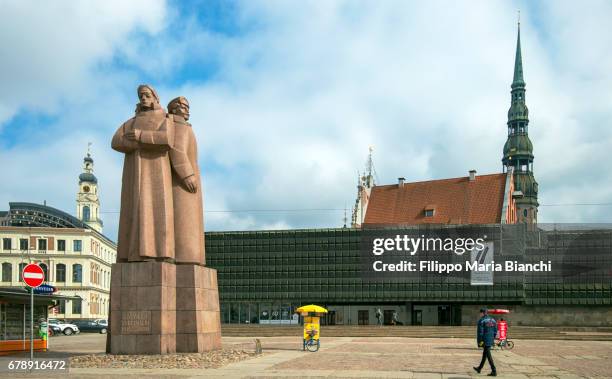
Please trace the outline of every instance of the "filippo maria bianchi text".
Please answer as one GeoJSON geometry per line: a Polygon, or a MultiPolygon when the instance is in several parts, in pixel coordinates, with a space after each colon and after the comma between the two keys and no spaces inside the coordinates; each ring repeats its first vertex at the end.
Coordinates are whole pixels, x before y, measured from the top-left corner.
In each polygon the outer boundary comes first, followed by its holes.
{"type": "Polygon", "coordinates": [[[537,263],[521,263],[517,261],[506,261],[502,264],[493,262],[484,264],[476,262],[466,261],[463,263],[441,263],[438,261],[424,261],[417,262],[401,261],[397,263],[385,263],[376,260],[373,264],[374,271],[379,272],[430,272],[443,274],[447,274],[455,272],[470,272],[474,271],[479,272],[552,272],[552,265],[551,261],[540,261],[537,263]]]}

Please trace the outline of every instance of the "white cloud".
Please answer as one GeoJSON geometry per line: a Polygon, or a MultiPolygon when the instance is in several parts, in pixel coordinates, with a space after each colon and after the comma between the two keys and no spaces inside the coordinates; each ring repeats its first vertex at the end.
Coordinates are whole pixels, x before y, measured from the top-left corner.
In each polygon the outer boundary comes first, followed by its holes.
{"type": "Polygon", "coordinates": [[[129,43],[129,37],[136,31],[153,34],[164,28],[165,3],[161,1],[123,1],[119,0],[96,2],[82,0],[45,2],[31,1],[2,1],[3,21],[0,25],[0,38],[4,53],[2,58],[0,74],[0,105],[0,125],[19,110],[25,108],[29,111],[63,112],[67,102],[88,100],[92,102],[95,97],[101,94],[94,89],[108,79],[100,74],[116,53],[129,43]]]}
{"type": "MultiPolygon", "coordinates": [[[[401,2],[358,3],[352,2],[316,2],[303,5],[249,2],[243,9],[245,20],[258,19],[259,32],[234,41],[223,52],[226,69],[215,83],[183,89],[192,101],[194,126],[201,128],[205,153],[230,169],[247,163],[255,167],[248,186],[250,202],[272,208],[290,204],[351,204],[354,188],[355,169],[360,167],[368,145],[376,145],[375,160],[383,183],[394,182],[397,175],[417,180],[465,175],[472,167],[483,173],[500,172],[516,40],[515,5],[489,2],[462,4],[418,4],[401,2]]],[[[573,3],[545,3],[536,15],[523,11],[522,42],[531,120],[531,137],[534,144],[536,177],[540,183],[541,204],[611,202],[612,175],[595,169],[612,147],[612,132],[605,126],[610,118],[610,56],[607,20],[612,13],[607,3],[592,3],[575,13],[573,3]],[[596,191],[590,183],[604,189],[596,191]]],[[[543,221],[610,221],[606,208],[542,207],[540,214],[543,221]]],[[[320,217],[324,225],[337,225],[341,217],[320,217]]],[[[305,215],[288,218],[293,225],[305,215]]]]}

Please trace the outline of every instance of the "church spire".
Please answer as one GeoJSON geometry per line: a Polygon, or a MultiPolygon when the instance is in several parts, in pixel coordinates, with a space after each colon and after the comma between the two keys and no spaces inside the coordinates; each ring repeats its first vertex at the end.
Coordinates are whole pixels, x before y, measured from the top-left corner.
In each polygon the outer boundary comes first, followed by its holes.
{"type": "Polygon", "coordinates": [[[364,220],[372,188],[376,185],[377,177],[373,161],[373,147],[370,145],[368,157],[366,163],[366,172],[362,175],[358,174],[358,186],[357,184],[358,193],[352,213],[352,228],[359,228],[364,220]]]}
{"type": "Polygon", "coordinates": [[[529,137],[529,112],[526,102],[526,85],[524,80],[522,58],[520,34],[520,20],[519,18],[513,80],[511,87],[511,104],[508,113],[508,137],[504,146],[502,162],[504,170],[513,170],[514,182],[514,189],[518,197],[516,201],[518,214],[518,220],[522,222],[537,223],[538,193],[538,185],[533,174],[533,163],[534,159],[532,142],[529,137]]]}
{"type": "Polygon", "coordinates": [[[520,30],[520,12],[519,17],[518,28],[516,49],[514,69],[514,74],[512,86],[513,89],[519,87],[524,87],[525,85],[523,74],[522,55],[521,51],[520,30]]]}

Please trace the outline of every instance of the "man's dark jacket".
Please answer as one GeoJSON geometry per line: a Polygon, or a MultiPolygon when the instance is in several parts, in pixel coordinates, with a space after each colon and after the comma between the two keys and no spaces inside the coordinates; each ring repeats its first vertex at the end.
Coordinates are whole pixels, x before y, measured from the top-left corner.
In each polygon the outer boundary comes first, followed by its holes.
{"type": "Polygon", "coordinates": [[[490,347],[494,345],[494,340],[497,333],[497,322],[487,314],[479,319],[477,326],[477,340],[479,347],[482,341],[485,347],[486,346],[490,347]]]}

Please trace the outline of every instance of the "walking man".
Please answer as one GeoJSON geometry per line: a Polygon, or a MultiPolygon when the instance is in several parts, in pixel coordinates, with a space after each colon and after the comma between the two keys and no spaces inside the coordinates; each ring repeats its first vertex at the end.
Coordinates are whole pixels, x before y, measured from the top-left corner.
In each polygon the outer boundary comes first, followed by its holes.
{"type": "Polygon", "coordinates": [[[394,310],[392,314],[392,325],[396,325],[395,326],[402,324],[399,322],[398,315],[397,311],[394,310]]]}
{"type": "Polygon", "coordinates": [[[478,373],[480,373],[485,363],[487,359],[491,368],[491,373],[487,376],[497,376],[496,370],[491,353],[491,348],[494,344],[494,340],[497,333],[497,324],[495,320],[487,314],[487,308],[480,309],[480,318],[477,324],[477,338],[478,346],[483,347],[483,355],[479,366],[472,368],[478,373]]]}
{"type": "Polygon", "coordinates": [[[382,313],[379,307],[376,311],[377,325],[382,326],[382,313]]]}

